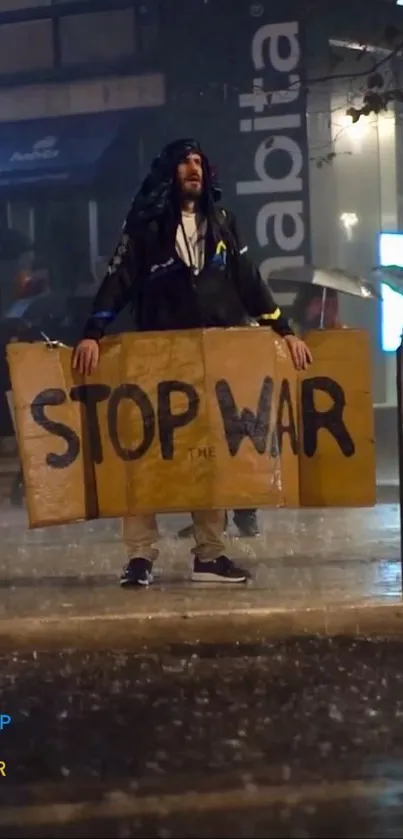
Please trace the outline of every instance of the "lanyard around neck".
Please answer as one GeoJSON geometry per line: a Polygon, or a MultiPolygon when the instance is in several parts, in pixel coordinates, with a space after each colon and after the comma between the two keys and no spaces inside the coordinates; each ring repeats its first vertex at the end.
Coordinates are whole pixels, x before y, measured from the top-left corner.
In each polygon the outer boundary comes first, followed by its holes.
{"type": "MultiPolygon", "coordinates": [[[[193,274],[197,274],[198,270],[197,266],[194,261],[191,248],[188,237],[186,233],[183,221],[182,214],[180,220],[180,225],[182,232],[189,261],[189,265],[190,269],[193,274]]],[[[197,219],[196,221],[196,231],[197,229],[197,219]]]]}

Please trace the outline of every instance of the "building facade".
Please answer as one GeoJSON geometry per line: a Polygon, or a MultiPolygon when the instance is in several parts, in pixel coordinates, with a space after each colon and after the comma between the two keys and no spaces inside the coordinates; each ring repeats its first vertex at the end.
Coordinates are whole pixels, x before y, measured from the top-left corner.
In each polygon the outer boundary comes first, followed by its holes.
{"type": "MultiPolygon", "coordinates": [[[[131,198],[153,154],[166,141],[182,135],[199,137],[219,171],[225,202],[237,212],[244,236],[265,277],[273,274],[278,266],[309,263],[342,267],[370,279],[379,259],[379,233],[403,230],[402,121],[398,106],[352,123],[346,113],[349,106],[361,103],[368,73],[379,60],[387,85],[401,84],[401,58],[379,44],[386,25],[402,26],[403,10],[382,0],[314,2],[301,12],[301,3],[235,0],[0,0],[0,220],[32,237],[52,273],[52,283],[61,286],[101,274],[131,198]]],[[[394,355],[384,350],[382,327],[386,309],[381,303],[344,298],[342,310],[344,322],[371,330],[376,403],[394,401],[394,355]]],[[[287,305],[291,297],[281,286],[279,299],[287,305]]]]}
{"type": "MultiPolygon", "coordinates": [[[[248,243],[265,277],[273,276],[278,266],[312,263],[346,269],[378,284],[372,269],[379,265],[380,232],[403,230],[402,207],[402,130],[401,107],[392,102],[386,111],[361,118],[355,125],[347,114],[349,107],[362,105],[369,74],[379,65],[386,88],[401,87],[403,57],[395,47],[403,22],[403,9],[379,0],[301,4],[290,2],[232,2],[225,0],[208,3],[197,1],[181,4],[179,36],[183,49],[167,62],[167,94],[170,105],[170,118],[179,133],[199,133],[220,168],[226,200],[236,210],[248,243]],[[196,42],[188,35],[194,30],[199,34],[196,42]],[[205,43],[209,44],[208,62],[205,56],[205,43]]],[[[396,332],[396,317],[403,328],[402,295],[393,301],[367,301],[342,295],[342,318],[346,325],[369,329],[372,340],[375,402],[382,404],[395,402],[395,354],[386,349],[385,333],[396,332]]],[[[287,307],[293,296],[273,281],[281,303],[287,307]]]]}
{"type": "Polygon", "coordinates": [[[161,22],[158,2],[139,3],[131,0],[0,0],[0,222],[29,236],[36,246],[36,257],[50,273],[52,285],[60,288],[80,284],[101,273],[104,259],[113,246],[130,200],[143,174],[146,150],[155,132],[152,121],[165,102],[165,87],[160,58],[161,22]]]}

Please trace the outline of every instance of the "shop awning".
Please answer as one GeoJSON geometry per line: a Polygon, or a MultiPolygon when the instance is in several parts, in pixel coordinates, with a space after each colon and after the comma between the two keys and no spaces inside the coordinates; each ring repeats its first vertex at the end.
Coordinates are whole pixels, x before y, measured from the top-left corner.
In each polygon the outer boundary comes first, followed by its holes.
{"type": "Polygon", "coordinates": [[[29,186],[70,183],[89,183],[95,178],[104,158],[117,141],[129,119],[129,112],[109,112],[100,114],[94,114],[12,123],[0,123],[0,187],[29,186]]]}

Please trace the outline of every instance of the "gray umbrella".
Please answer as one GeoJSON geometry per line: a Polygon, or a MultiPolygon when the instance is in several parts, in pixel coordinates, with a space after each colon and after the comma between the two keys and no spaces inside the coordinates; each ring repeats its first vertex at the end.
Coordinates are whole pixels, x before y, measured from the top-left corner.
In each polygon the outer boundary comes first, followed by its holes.
{"type": "Polygon", "coordinates": [[[302,284],[316,285],[325,289],[332,289],[344,293],[360,297],[364,299],[373,299],[382,297],[377,290],[364,279],[344,270],[335,268],[320,268],[310,265],[300,266],[302,267],[280,269],[273,272],[268,280],[283,280],[297,285],[302,284]]]}

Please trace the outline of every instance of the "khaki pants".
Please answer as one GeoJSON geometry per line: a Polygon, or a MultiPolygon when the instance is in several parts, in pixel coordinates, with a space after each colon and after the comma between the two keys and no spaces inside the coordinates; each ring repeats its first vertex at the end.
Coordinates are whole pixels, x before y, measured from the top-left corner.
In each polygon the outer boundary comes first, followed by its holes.
{"type": "MultiPolygon", "coordinates": [[[[225,511],[213,510],[215,511],[200,511],[192,513],[194,530],[195,546],[192,552],[201,560],[208,561],[214,560],[224,553],[223,535],[225,520],[225,511]]],[[[127,516],[123,521],[123,538],[129,559],[141,557],[154,562],[159,555],[155,545],[159,538],[156,514],[127,516]]]]}

